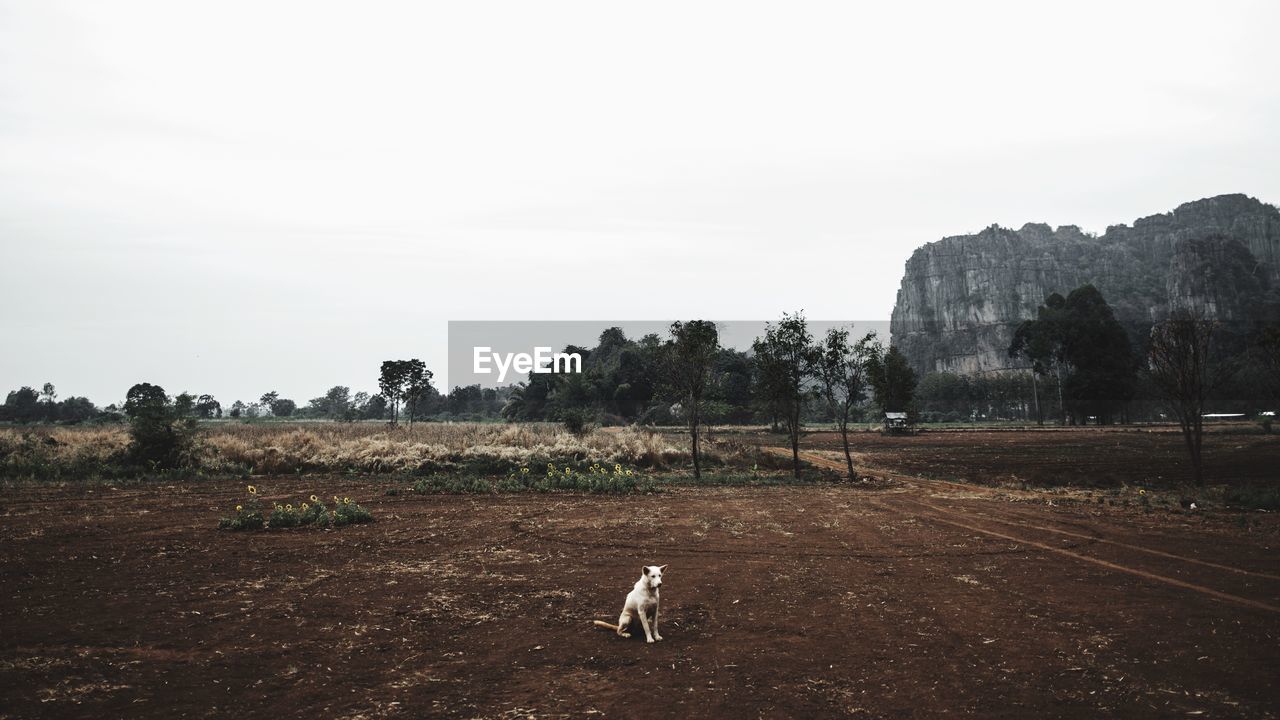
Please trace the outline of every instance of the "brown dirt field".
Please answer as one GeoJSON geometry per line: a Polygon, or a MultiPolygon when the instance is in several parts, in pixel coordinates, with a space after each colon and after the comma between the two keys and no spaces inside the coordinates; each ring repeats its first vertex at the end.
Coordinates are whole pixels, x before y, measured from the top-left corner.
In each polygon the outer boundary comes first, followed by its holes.
{"type": "MultiPolygon", "coordinates": [[[[938,479],[962,480],[982,484],[1022,483],[1045,487],[1061,485],[1111,487],[1122,483],[1170,486],[1189,481],[1192,475],[1182,435],[1173,427],[1126,427],[1029,430],[1019,431],[967,430],[933,431],[911,436],[886,436],[874,431],[851,434],[851,447],[866,463],[938,479]]],[[[1214,483],[1276,482],[1280,458],[1280,435],[1244,434],[1231,427],[1216,427],[1205,434],[1203,454],[1207,481],[1214,483]]],[[[807,435],[804,444],[810,448],[840,449],[839,434],[826,432],[807,435]]]]}
{"type": "MultiPolygon", "coordinates": [[[[338,529],[228,533],[214,529],[217,515],[243,495],[240,482],[140,488],[28,488],[9,491],[2,501],[0,717],[813,717],[929,717],[945,714],[992,717],[1275,717],[1280,714],[1280,571],[1276,517],[1259,513],[1247,530],[1237,527],[1234,513],[1128,512],[1081,503],[1049,504],[1049,496],[906,477],[876,491],[852,485],[684,489],[649,496],[603,497],[580,495],[384,496],[387,480],[287,477],[256,480],[266,497],[349,494],[376,513],[376,524],[338,529]],[[623,640],[588,625],[591,619],[613,620],[643,563],[670,563],[664,583],[661,644],[623,640]]],[[[817,464],[837,462],[817,438],[806,457],[817,464]]]]}

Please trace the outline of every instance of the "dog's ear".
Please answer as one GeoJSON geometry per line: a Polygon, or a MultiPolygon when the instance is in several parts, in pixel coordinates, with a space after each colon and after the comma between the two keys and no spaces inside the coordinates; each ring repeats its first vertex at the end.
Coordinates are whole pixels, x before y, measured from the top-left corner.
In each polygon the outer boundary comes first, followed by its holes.
{"type": "Polygon", "coordinates": [[[663,565],[658,568],[659,570],[665,572],[665,571],[668,566],[669,565],[663,565]]]}
{"type": "Polygon", "coordinates": [[[649,566],[643,566],[642,571],[644,576],[648,576],[650,573],[649,566]]]}

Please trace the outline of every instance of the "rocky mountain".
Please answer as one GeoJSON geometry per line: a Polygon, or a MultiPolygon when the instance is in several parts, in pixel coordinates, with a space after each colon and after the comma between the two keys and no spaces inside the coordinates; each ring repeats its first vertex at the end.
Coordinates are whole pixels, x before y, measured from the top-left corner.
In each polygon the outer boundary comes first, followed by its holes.
{"type": "Polygon", "coordinates": [[[1131,225],[1111,225],[1102,236],[1083,232],[1079,227],[1029,223],[1017,230],[992,226],[976,234],[948,237],[917,249],[907,263],[891,319],[891,337],[918,372],[947,371],[969,374],[1018,368],[1025,363],[1007,357],[1007,349],[1016,325],[1032,316],[1049,293],[1065,294],[1084,283],[1094,283],[1132,333],[1141,332],[1179,305],[1194,305],[1223,320],[1243,320],[1280,287],[1280,210],[1240,193],[1187,202],[1171,212],[1139,219],[1131,225]]]}

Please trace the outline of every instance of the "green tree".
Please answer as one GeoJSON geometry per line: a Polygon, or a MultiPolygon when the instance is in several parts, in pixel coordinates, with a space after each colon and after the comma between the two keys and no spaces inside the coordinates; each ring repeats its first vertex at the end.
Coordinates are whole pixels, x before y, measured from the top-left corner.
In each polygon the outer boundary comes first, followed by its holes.
{"type": "Polygon", "coordinates": [[[296,411],[297,407],[296,403],[290,399],[277,397],[271,401],[269,406],[272,414],[277,417],[289,417],[296,411]]]}
{"type": "Polygon", "coordinates": [[[849,330],[832,327],[816,349],[814,369],[820,391],[836,421],[841,438],[850,480],[856,477],[850,448],[848,426],[854,408],[863,399],[868,384],[867,365],[876,342],[876,334],[872,331],[852,345],[849,341],[849,330]]]}
{"type": "Polygon", "coordinates": [[[929,412],[951,420],[971,418],[972,413],[972,403],[978,391],[974,387],[979,378],[971,379],[965,376],[948,372],[934,372],[925,375],[919,382],[916,392],[916,401],[921,412],[929,412]]]}
{"type": "Polygon", "coordinates": [[[880,344],[870,347],[867,362],[867,373],[873,392],[876,405],[884,412],[913,412],[914,408],[912,404],[917,383],[916,374],[903,354],[895,347],[889,347],[887,351],[880,344]]]}
{"type": "Polygon", "coordinates": [[[350,388],[346,386],[332,386],[323,396],[310,400],[307,409],[308,414],[325,417],[335,421],[347,420],[351,406],[350,388]]]}
{"type": "Polygon", "coordinates": [[[58,416],[61,422],[74,424],[86,421],[95,417],[98,413],[97,409],[88,398],[71,396],[61,401],[58,408],[58,416]]]}
{"type": "Polygon", "coordinates": [[[263,394],[259,399],[259,403],[261,406],[274,414],[272,407],[273,405],[279,397],[279,393],[275,391],[271,391],[263,394]]]}
{"type": "Polygon", "coordinates": [[[36,421],[39,417],[39,393],[31,387],[24,386],[19,389],[8,393],[4,406],[5,419],[16,422],[26,423],[36,421]]]}
{"type": "Polygon", "coordinates": [[[1057,375],[1061,404],[1073,423],[1095,415],[1103,425],[1122,412],[1136,391],[1138,362],[1126,332],[1101,294],[1094,286],[1086,284],[1075,289],[1065,298],[1055,293],[1050,295],[1038,310],[1036,319],[1025,321],[1016,331],[1009,349],[1010,356],[1027,358],[1031,361],[1033,373],[1044,374],[1051,369],[1057,375]]]}
{"type": "Polygon", "coordinates": [[[207,419],[221,417],[222,411],[220,403],[212,396],[208,394],[202,394],[197,399],[195,405],[195,413],[197,417],[207,419]]]}
{"type": "Polygon", "coordinates": [[[793,475],[800,477],[800,463],[798,451],[801,417],[806,397],[810,392],[810,385],[818,357],[802,311],[792,314],[784,314],[779,322],[766,324],[765,335],[752,343],[759,380],[757,390],[766,397],[771,407],[779,411],[788,434],[793,456],[793,475]]]}
{"type": "MultiPolygon", "coordinates": [[[[380,372],[379,387],[382,395],[390,403],[392,410],[392,425],[398,424],[399,410],[401,402],[407,402],[413,406],[431,384],[432,373],[426,369],[424,363],[416,358],[410,360],[389,360],[382,363],[380,372]]],[[[412,425],[412,407],[409,417],[412,425]]]]}
{"type": "Polygon", "coordinates": [[[161,469],[171,469],[194,464],[195,450],[196,418],[190,416],[191,406],[176,405],[170,400],[161,387],[147,383],[139,383],[130,388],[126,396],[125,409],[129,419],[131,440],[129,451],[134,460],[161,469]]]}
{"type": "Polygon", "coordinates": [[[679,403],[691,438],[691,450],[695,478],[701,478],[701,468],[699,442],[699,427],[713,380],[714,363],[719,347],[719,333],[714,321],[692,320],[685,322],[675,321],[670,327],[671,339],[662,346],[662,366],[661,395],[672,402],[679,403]]]}

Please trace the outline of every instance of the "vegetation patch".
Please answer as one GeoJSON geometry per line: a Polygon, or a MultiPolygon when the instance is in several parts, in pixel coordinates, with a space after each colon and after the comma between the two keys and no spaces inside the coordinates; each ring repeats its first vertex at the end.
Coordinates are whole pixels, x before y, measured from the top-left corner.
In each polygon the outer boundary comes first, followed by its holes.
{"type": "Polygon", "coordinates": [[[329,509],[321,499],[315,495],[296,504],[291,502],[275,503],[269,514],[265,516],[256,486],[250,484],[247,488],[248,498],[235,506],[233,513],[220,519],[218,528],[232,530],[249,530],[306,527],[324,528],[373,522],[372,514],[349,497],[333,497],[334,509],[329,509]]]}

